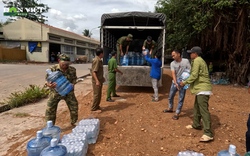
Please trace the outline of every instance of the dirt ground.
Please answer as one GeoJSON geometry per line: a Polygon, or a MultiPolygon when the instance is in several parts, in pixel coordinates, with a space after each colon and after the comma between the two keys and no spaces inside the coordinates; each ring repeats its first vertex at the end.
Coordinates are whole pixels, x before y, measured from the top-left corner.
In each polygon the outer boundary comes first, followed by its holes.
{"type": "MultiPolygon", "coordinates": [[[[204,131],[194,130],[188,130],[184,127],[192,122],[194,95],[192,95],[188,89],[181,115],[179,120],[172,120],[173,114],[167,114],[162,112],[168,105],[168,96],[171,80],[170,71],[165,69],[163,79],[163,87],[160,88],[160,102],[151,102],[151,96],[153,92],[153,88],[137,87],[118,87],[117,92],[122,97],[114,98],[116,102],[105,102],[107,85],[104,86],[101,104],[103,111],[97,114],[91,113],[90,109],[92,101],[92,90],[85,96],[81,94],[78,95],[79,107],[79,119],[90,117],[95,117],[99,119],[101,123],[100,132],[97,143],[89,146],[88,152],[87,156],[176,156],[179,151],[190,150],[202,153],[207,156],[215,156],[217,152],[223,149],[227,149],[230,143],[236,145],[238,154],[244,155],[245,149],[245,141],[246,123],[249,112],[250,97],[246,88],[229,85],[225,86],[221,85],[213,85],[213,94],[210,99],[209,105],[212,121],[212,127],[214,131],[214,141],[207,143],[200,143],[199,139],[202,135],[204,131]]],[[[11,132],[22,126],[23,122],[9,131],[9,135],[5,136],[7,139],[1,141],[1,150],[8,150],[6,155],[15,156],[26,155],[25,147],[28,140],[35,136],[35,132],[44,126],[43,117],[44,109],[39,111],[30,116],[39,116],[35,121],[30,117],[24,117],[26,123],[35,123],[25,128],[17,134],[11,132]]],[[[58,110],[56,125],[62,128],[62,135],[71,132],[68,109],[64,106],[58,110]]],[[[176,108],[178,94],[176,95],[174,108],[176,108]]],[[[17,120],[21,117],[15,117],[12,120],[17,120]]],[[[3,119],[3,115],[0,120],[8,120],[8,118],[3,119]]],[[[11,113],[4,113],[7,115],[11,113]]],[[[10,119],[9,123],[12,124],[10,119]]]]}

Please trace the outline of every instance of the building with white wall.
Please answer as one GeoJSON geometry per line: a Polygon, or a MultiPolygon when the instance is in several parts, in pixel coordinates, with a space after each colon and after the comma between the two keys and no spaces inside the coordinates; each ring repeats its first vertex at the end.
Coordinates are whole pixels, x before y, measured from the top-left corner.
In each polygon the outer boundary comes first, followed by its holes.
{"type": "Polygon", "coordinates": [[[87,56],[87,61],[91,62],[95,54],[95,50],[100,44],[100,42],[91,38],[71,32],[61,29],[48,25],[32,21],[25,18],[23,18],[11,23],[10,23],[2,28],[3,34],[3,38],[0,42],[1,46],[10,48],[19,47],[26,50],[27,61],[44,62],[50,62],[50,55],[53,51],[56,55],[59,52],[69,54],[71,61],[75,60],[79,57],[84,55],[87,56]]]}

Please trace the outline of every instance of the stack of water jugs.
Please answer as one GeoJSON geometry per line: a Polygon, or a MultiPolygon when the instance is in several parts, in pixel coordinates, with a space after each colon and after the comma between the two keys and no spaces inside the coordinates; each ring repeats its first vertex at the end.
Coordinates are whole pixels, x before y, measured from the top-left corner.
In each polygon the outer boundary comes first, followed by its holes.
{"type": "MultiPolygon", "coordinates": [[[[144,61],[144,55],[142,53],[138,52],[134,52],[130,51],[130,52],[127,53],[129,54],[124,54],[126,55],[120,57],[120,61],[122,66],[136,65],[138,66],[143,65],[144,61]]],[[[107,58],[107,63],[112,56],[110,52],[108,59],[107,58]]]]}
{"type": "Polygon", "coordinates": [[[30,140],[27,144],[27,150],[28,156],[85,156],[87,152],[88,146],[88,144],[95,144],[98,137],[100,127],[100,123],[99,119],[92,118],[90,119],[84,119],[79,122],[79,125],[74,128],[71,133],[63,135],[62,139],[60,141],[60,136],[61,132],[60,128],[57,126],[53,125],[52,121],[48,121],[46,127],[39,131],[37,131],[37,133],[36,137],[30,140]]]}

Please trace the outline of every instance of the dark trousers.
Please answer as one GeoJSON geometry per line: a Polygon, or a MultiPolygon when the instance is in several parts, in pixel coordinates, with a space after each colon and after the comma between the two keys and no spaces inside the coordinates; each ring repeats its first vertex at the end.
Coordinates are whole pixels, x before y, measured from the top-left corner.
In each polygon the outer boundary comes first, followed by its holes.
{"type": "Polygon", "coordinates": [[[100,86],[98,86],[94,83],[92,81],[93,93],[93,103],[91,109],[91,111],[94,111],[100,109],[100,105],[99,107],[101,100],[102,92],[102,88],[103,84],[100,84],[100,86]]]}
{"type": "Polygon", "coordinates": [[[210,115],[208,107],[209,105],[208,103],[209,99],[209,95],[196,95],[195,99],[194,108],[194,114],[193,125],[191,125],[195,128],[201,128],[201,118],[203,124],[204,134],[210,137],[213,137],[213,133],[211,129],[211,122],[210,115]]]}
{"type": "Polygon", "coordinates": [[[247,123],[247,127],[246,138],[246,151],[249,152],[250,150],[250,113],[249,115],[247,123]]]}

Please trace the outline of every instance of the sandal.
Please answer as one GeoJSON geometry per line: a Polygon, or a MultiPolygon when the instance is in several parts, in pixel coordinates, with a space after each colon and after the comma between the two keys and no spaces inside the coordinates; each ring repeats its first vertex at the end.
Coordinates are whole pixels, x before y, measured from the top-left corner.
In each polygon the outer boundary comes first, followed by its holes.
{"type": "Polygon", "coordinates": [[[171,118],[174,120],[178,120],[179,119],[179,115],[175,115],[171,118]]]}
{"type": "Polygon", "coordinates": [[[191,125],[187,125],[186,128],[187,129],[191,129],[202,130],[202,128],[201,127],[195,128],[191,125]]]}
{"type": "Polygon", "coordinates": [[[173,113],[173,110],[169,109],[165,109],[164,111],[163,109],[163,113],[173,113]]]}
{"type": "Polygon", "coordinates": [[[213,140],[213,137],[210,137],[206,135],[204,135],[200,138],[200,142],[208,142],[213,140]]]}

